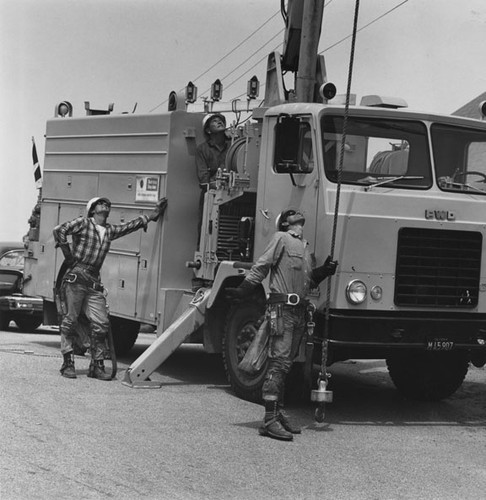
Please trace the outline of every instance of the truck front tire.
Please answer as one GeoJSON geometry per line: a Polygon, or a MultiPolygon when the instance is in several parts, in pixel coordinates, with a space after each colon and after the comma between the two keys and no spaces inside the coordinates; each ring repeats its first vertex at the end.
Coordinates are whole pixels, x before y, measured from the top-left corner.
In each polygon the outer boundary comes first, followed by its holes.
{"type": "Polygon", "coordinates": [[[223,339],[223,358],[226,374],[229,382],[233,390],[238,397],[252,402],[261,403],[261,392],[266,370],[266,362],[258,374],[254,376],[249,376],[238,369],[238,364],[243,358],[257,331],[259,323],[264,312],[263,306],[250,302],[236,304],[232,306],[227,315],[223,339]]]}
{"type": "Polygon", "coordinates": [[[387,358],[387,364],[390,376],[397,389],[407,398],[422,401],[438,401],[449,397],[461,386],[468,371],[468,356],[466,352],[460,351],[435,352],[423,351],[402,351],[397,350],[387,358]]]}

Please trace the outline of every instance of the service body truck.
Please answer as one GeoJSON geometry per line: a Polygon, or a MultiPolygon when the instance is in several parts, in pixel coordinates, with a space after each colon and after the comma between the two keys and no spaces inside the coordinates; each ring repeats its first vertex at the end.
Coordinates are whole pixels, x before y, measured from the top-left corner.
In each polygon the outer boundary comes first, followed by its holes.
{"type": "Polygon", "coordinates": [[[195,147],[204,140],[202,129],[204,113],[190,112],[188,101],[173,93],[168,111],[158,114],[110,114],[77,118],[57,116],[47,122],[39,241],[29,243],[27,266],[32,278],[26,285],[26,294],[44,297],[45,324],[57,322],[53,289],[63,257],[55,248],[52,233],[54,225],[84,214],[87,200],[95,196],[106,196],[113,202],[109,222],[120,223],[151,210],[160,197],[168,198],[167,212],[158,223],[114,242],[102,270],[117,347],[121,353],[133,346],[141,323],[154,326],[158,338],[127,370],[123,383],[132,386],[150,386],[150,375],[182,342],[200,342],[211,353],[222,353],[229,381],[237,394],[252,401],[259,399],[265,368],[252,377],[237,369],[264,312],[268,282],[264,282],[245,303],[228,302],[223,289],[237,286],[273,236],[279,212],[291,206],[306,214],[305,236],[319,266],[331,251],[340,264],[328,287],[325,281],[308,297],[317,307],[312,360],[307,359],[303,344],[296,362],[319,365],[322,345],[327,349],[327,364],[352,358],[386,359],[393,382],[407,396],[428,400],[447,398],[461,385],[471,361],[479,367],[486,362],[486,254],[484,250],[486,186],[486,121],[415,112],[406,109],[401,100],[368,96],[358,105],[337,105],[327,96],[323,56],[315,56],[312,65],[316,68],[311,97],[302,99],[282,88],[281,79],[289,53],[269,55],[264,105],[253,108],[252,117],[244,126],[232,126],[233,143],[215,187],[206,193],[200,241],[198,235],[199,186],[195,166],[195,147]]]}

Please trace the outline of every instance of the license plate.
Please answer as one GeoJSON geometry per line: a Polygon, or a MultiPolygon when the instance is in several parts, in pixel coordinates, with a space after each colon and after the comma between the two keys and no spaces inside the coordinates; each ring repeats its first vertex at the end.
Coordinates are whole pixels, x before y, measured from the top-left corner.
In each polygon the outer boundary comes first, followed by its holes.
{"type": "Polygon", "coordinates": [[[452,341],[441,339],[435,339],[433,340],[428,340],[427,343],[426,349],[430,351],[449,351],[453,349],[454,347],[454,342],[452,341]]]}

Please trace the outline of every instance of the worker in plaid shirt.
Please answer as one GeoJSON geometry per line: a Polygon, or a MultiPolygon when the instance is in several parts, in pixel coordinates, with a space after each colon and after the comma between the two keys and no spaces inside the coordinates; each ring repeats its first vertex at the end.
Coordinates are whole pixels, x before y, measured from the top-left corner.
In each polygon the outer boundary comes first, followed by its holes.
{"type": "Polygon", "coordinates": [[[165,210],[168,201],[164,198],[160,200],[150,215],[142,215],[124,224],[114,225],[107,223],[112,203],[106,198],[96,197],[87,203],[87,217],[80,217],[56,226],[53,231],[55,241],[62,251],[69,269],[64,277],[62,289],[63,293],[63,316],[60,328],[61,340],[61,352],[63,356],[63,364],[60,371],[63,376],[69,378],[76,378],[74,363],[73,346],[76,334],[76,327],[80,314],[84,313],[90,324],[91,336],[91,362],[87,376],[103,380],[110,380],[111,376],[104,371],[105,342],[109,326],[109,318],[103,286],[100,280],[100,269],[110,248],[112,241],[142,228],[146,229],[149,222],[158,220],[165,210]],[[72,249],[67,239],[68,234],[72,237],[72,249]]]}

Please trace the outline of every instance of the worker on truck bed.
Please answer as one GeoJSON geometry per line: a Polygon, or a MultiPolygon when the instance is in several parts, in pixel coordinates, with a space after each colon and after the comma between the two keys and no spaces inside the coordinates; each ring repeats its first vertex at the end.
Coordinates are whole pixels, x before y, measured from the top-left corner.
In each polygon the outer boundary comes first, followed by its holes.
{"type": "Polygon", "coordinates": [[[198,145],[196,152],[196,165],[198,178],[201,189],[199,208],[199,235],[202,221],[204,199],[204,195],[207,190],[215,187],[215,181],[218,169],[224,170],[227,153],[231,144],[231,140],[226,134],[226,120],[223,114],[216,113],[207,115],[203,118],[203,130],[206,140],[202,143],[198,145]]]}
{"type": "Polygon", "coordinates": [[[114,225],[107,223],[112,203],[105,197],[90,199],[87,205],[87,217],[82,216],[56,226],[53,231],[56,246],[60,246],[69,267],[63,279],[65,302],[65,309],[60,327],[63,363],[60,371],[63,377],[76,378],[73,351],[73,344],[76,333],[76,324],[82,311],[90,322],[91,338],[91,362],[87,376],[103,380],[110,380],[111,376],[104,371],[105,342],[109,327],[109,318],[103,286],[100,280],[100,269],[110,248],[111,241],[131,233],[141,228],[145,230],[149,221],[157,221],[164,212],[168,201],[164,198],[159,201],[153,211],[148,215],[142,215],[124,224],[114,225]],[[72,250],[67,240],[68,235],[72,235],[72,250]]]}
{"type": "Polygon", "coordinates": [[[303,237],[303,228],[305,221],[303,214],[290,208],[282,212],[277,220],[278,230],[262,255],[253,266],[238,288],[227,288],[228,298],[242,299],[250,295],[258,284],[262,282],[270,272],[270,292],[267,304],[267,316],[269,327],[268,366],[262,390],[262,394],[265,410],[263,425],[258,429],[261,435],[277,439],[291,441],[294,434],[298,434],[302,431],[291,422],[283,407],[283,396],[286,377],[297,354],[306,326],[305,315],[308,303],[306,296],[311,288],[316,286],[325,278],[336,273],[337,262],[328,257],[323,265],[313,269],[311,257],[308,250],[306,241],[303,237]]]}

